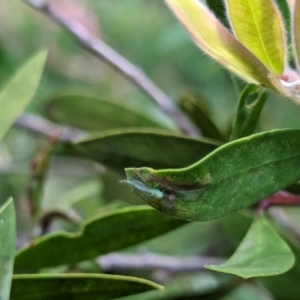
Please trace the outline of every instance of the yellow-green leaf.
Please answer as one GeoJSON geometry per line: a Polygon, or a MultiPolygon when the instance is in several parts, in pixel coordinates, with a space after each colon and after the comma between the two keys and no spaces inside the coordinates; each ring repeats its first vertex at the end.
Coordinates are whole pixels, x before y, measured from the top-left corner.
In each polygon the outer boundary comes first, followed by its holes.
{"type": "Polygon", "coordinates": [[[0,109],[1,113],[0,118],[0,140],[2,139],[10,127],[18,116],[24,109],[32,98],[40,81],[44,66],[46,58],[46,52],[42,51],[35,56],[27,62],[7,84],[1,92],[0,95],[0,109]]]}
{"type": "Polygon", "coordinates": [[[292,18],[293,36],[293,40],[295,55],[298,67],[299,69],[300,63],[300,3],[299,1],[289,2],[292,13],[292,18]]]}
{"type": "Polygon", "coordinates": [[[284,70],[286,58],[286,50],[287,50],[284,25],[280,11],[272,0],[226,0],[225,2],[227,7],[228,15],[235,34],[240,41],[245,46],[274,74],[282,74],[284,70]]]}
{"type": "Polygon", "coordinates": [[[268,77],[270,74],[266,67],[247,49],[222,25],[219,21],[202,3],[197,0],[166,0],[169,6],[188,31],[198,46],[205,52],[225,67],[246,81],[251,83],[262,84],[266,86],[272,86],[269,81],[268,77]]]}

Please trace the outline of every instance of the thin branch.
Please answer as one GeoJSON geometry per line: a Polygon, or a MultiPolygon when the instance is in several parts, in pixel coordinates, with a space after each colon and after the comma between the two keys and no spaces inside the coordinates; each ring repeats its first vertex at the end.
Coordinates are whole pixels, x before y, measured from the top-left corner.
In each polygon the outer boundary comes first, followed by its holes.
{"type": "Polygon", "coordinates": [[[108,272],[123,270],[164,270],[177,273],[182,272],[192,272],[197,271],[204,270],[204,265],[209,264],[219,264],[224,262],[224,259],[219,258],[215,257],[206,257],[202,256],[196,257],[175,257],[155,254],[151,253],[134,254],[112,253],[99,257],[97,260],[102,270],[108,272]]]}
{"type": "Polygon", "coordinates": [[[15,122],[15,125],[19,126],[33,132],[51,137],[55,137],[57,136],[59,140],[64,141],[73,142],[81,139],[87,136],[87,133],[78,129],[59,125],[49,121],[39,116],[27,113],[24,113],[20,116],[19,116],[15,122]]]}
{"type": "Polygon", "coordinates": [[[146,74],[102,41],[94,36],[83,26],[79,22],[67,20],[54,10],[50,5],[50,4],[42,0],[23,0],[32,7],[41,12],[59,24],[71,33],[76,40],[87,50],[103,61],[107,63],[130,81],[141,90],[161,108],[161,110],[171,117],[175,121],[182,131],[190,135],[199,135],[200,131],[196,127],[173,103],[164,92],[153,83],[146,75],[146,74]]]}
{"type": "Polygon", "coordinates": [[[288,207],[294,206],[294,207],[298,206],[299,208],[300,204],[300,196],[290,193],[286,191],[280,191],[267,197],[260,201],[258,205],[259,205],[258,212],[265,211],[266,211],[271,207],[275,206],[288,207]]]}

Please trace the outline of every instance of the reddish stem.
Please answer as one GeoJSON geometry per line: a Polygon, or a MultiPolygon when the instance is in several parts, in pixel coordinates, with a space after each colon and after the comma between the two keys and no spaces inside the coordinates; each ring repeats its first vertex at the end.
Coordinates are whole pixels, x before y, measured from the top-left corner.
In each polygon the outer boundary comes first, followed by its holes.
{"type": "Polygon", "coordinates": [[[292,194],[288,192],[284,191],[280,191],[276,193],[265,198],[259,202],[259,207],[258,211],[260,212],[263,211],[267,211],[270,207],[275,206],[300,206],[300,196],[292,194]]]}

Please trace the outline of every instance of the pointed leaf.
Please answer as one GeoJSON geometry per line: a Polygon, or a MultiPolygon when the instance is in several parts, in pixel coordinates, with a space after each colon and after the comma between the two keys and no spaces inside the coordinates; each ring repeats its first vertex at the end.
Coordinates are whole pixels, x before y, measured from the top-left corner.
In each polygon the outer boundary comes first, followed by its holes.
{"type": "Polygon", "coordinates": [[[67,125],[90,131],[96,131],[127,127],[141,127],[164,128],[167,126],[162,124],[157,120],[152,119],[147,116],[124,105],[115,101],[107,100],[84,93],[78,94],[70,92],[66,92],[54,97],[48,104],[48,112],[51,118],[57,122],[67,125]]]}
{"type": "Polygon", "coordinates": [[[0,253],[0,300],[9,300],[10,291],[13,269],[15,251],[16,235],[16,226],[14,205],[12,198],[0,208],[0,238],[1,242],[0,253]]]}
{"type": "Polygon", "coordinates": [[[226,0],[228,15],[235,34],[242,44],[246,46],[272,73],[280,75],[284,72],[287,48],[286,42],[284,24],[279,10],[273,1],[274,0],[226,0]]]}
{"type": "Polygon", "coordinates": [[[262,90],[256,86],[252,85],[248,85],[241,94],[238,105],[233,124],[233,127],[231,137],[231,141],[240,138],[245,137],[253,133],[257,124],[260,114],[263,108],[266,101],[267,97],[266,91],[262,90]]]}
{"type": "Polygon", "coordinates": [[[225,67],[246,81],[251,83],[262,84],[266,86],[270,86],[270,83],[267,77],[270,75],[269,72],[264,65],[229,32],[204,5],[199,0],[165,0],[178,18],[181,21],[196,43],[201,49],[225,67]]]}
{"type": "Polygon", "coordinates": [[[126,170],[128,183],[137,194],[141,196],[143,200],[158,210],[182,219],[197,221],[204,221],[218,218],[248,207],[265,197],[278,191],[292,184],[300,179],[300,130],[275,130],[250,136],[227,144],[222,146],[198,162],[186,168],[178,169],[155,170],[148,168],[131,168],[126,170]]]}
{"type": "Polygon", "coordinates": [[[1,112],[0,119],[0,142],[8,130],[15,120],[24,109],[32,98],[38,86],[41,77],[45,62],[46,58],[46,52],[42,51],[34,57],[28,61],[8,83],[0,93],[0,108],[1,112]]]}
{"type": "Polygon", "coordinates": [[[37,270],[42,268],[75,263],[94,258],[99,255],[125,248],[142,242],[172,230],[185,224],[185,222],[168,217],[148,207],[141,206],[119,209],[99,217],[95,217],[84,224],[82,231],[77,233],[57,232],[38,238],[30,245],[20,250],[17,254],[15,261],[15,270],[37,270]]]}
{"type": "Polygon", "coordinates": [[[104,164],[120,173],[124,174],[124,168],[132,166],[138,167],[142,167],[146,165],[156,168],[183,167],[195,162],[217,148],[219,144],[215,141],[207,139],[195,139],[189,138],[179,135],[170,134],[165,131],[151,130],[129,130],[108,131],[102,134],[93,135],[89,138],[80,142],[76,146],[89,157],[96,161],[104,164]]]}
{"type": "Polygon", "coordinates": [[[152,290],[162,290],[163,287],[148,280],[132,277],[125,276],[107,275],[83,274],[61,274],[57,275],[15,275],[13,279],[11,296],[10,300],[52,300],[56,299],[73,300],[103,300],[114,299],[120,297],[137,294],[152,290]]]}
{"type": "Polygon", "coordinates": [[[263,216],[259,216],[254,221],[251,227],[243,240],[233,255],[224,263],[220,265],[215,265],[205,266],[207,269],[219,272],[233,274],[245,278],[268,276],[278,275],[286,272],[292,267],[295,261],[294,255],[282,238],[278,234],[267,220],[263,216]]]}

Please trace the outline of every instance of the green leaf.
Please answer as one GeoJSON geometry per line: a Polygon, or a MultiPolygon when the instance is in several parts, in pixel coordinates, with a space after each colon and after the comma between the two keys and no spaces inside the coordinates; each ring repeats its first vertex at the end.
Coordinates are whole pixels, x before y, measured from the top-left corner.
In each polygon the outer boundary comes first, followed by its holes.
{"type": "Polygon", "coordinates": [[[53,98],[48,106],[50,117],[54,120],[62,124],[76,127],[90,131],[97,131],[117,128],[130,127],[142,127],[165,128],[165,125],[161,124],[158,120],[150,119],[147,115],[143,115],[139,112],[132,109],[118,102],[95,97],[87,94],[74,94],[70,92],[66,92],[53,98]]]}
{"type": "Polygon", "coordinates": [[[15,120],[19,115],[25,108],[32,98],[38,86],[41,77],[45,62],[46,58],[46,52],[42,51],[35,56],[26,63],[17,73],[6,85],[0,94],[0,107],[1,111],[0,124],[0,142],[15,120]]]}
{"type": "Polygon", "coordinates": [[[239,100],[234,122],[233,123],[233,127],[231,137],[231,141],[239,138],[245,137],[253,133],[257,124],[260,114],[263,108],[266,101],[267,97],[266,91],[253,85],[248,85],[241,94],[239,100]]]}
{"type": "Polygon", "coordinates": [[[199,0],[166,0],[166,1],[177,17],[181,21],[196,43],[202,50],[213,58],[222,65],[249,83],[262,84],[265,86],[274,86],[270,82],[270,73],[264,65],[228,31],[206,7],[199,0]]]}
{"type": "Polygon", "coordinates": [[[290,5],[292,17],[292,35],[294,47],[295,56],[298,68],[299,71],[300,65],[300,2],[295,0],[290,2],[290,5]]]}
{"type": "Polygon", "coordinates": [[[186,168],[158,170],[147,168],[131,168],[126,170],[128,183],[136,193],[142,197],[145,202],[157,209],[178,218],[195,221],[204,221],[218,218],[248,207],[265,197],[290,185],[300,179],[300,171],[298,167],[300,163],[300,130],[287,130],[276,130],[258,134],[229,143],[219,148],[198,162],[186,168]]]}
{"type": "Polygon", "coordinates": [[[129,295],[141,293],[155,289],[162,290],[163,287],[150,281],[133,277],[110,275],[78,274],[61,274],[57,275],[15,275],[13,278],[11,296],[10,300],[45,300],[62,299],[66,300],[70,299],[75,300],[106,300],[129,295]]]}
{"type": "Polygon", "coordinates": [[[14,205],[12,199],[9,199],[0,209],[0,238],[1,242],[0,253],[0,300],[7,300],[9,299],[13,269],[15,251],[16,235],[16,225],[14,205]]]}
{"type": "Polygon", "coordinates": [[[200,95],[195,93],[191,93],[184,96],[180,98],[179,104],[181,108],[199,128],[205,137],[214,139],[218,140],[222,140],[224,139],[215,124],[211,120],[209,116],[206,108],[202,100],[200,95]]]}
{"type": "Polygon", "coordinates": [[[142,242],[172,230],[185,224],[185,222],[168,217],[148,207],[141,206],[119,209],[100,217],[96,217],[84,224],[81,232],[75,233],[60,232],[54,233],[38,238],[30,245],[20,250],[17,254],[15,261],[15,270],[37,270],[42,268],[75,263],[94,258],[99,255],[125,248],[142,242]]]}
{"type": "Polygon", "coordinates": [[[106,132],[102,134],[93,135],[89,138],[79,142],[76,146],[89,157],[98,162],[102,163],[115,170],[123,174],[124,168],[132,166],[139,167],[147,165],[156,168],[183,167],[193,163],[216,149],[219,143],[206,139],[197,139],[189,138],[179,135],[170,134],[165,131],[143,130],[139,129],[135,130],[118,130],[106,132]]]}
{"type": "Polygon", "coordinates": [[[293,265],[295,261],[295,257],[289,247],[274,229],[270,223],[261,215],[255,219],[251,227],[243,240],[233,255],[224,263],[220,265],[206,265],[205,267],[210,270],[224,273],[233,274],[245,278],[269,276],[279,275],[288,271],[293,265]]]}
{"type": "Polygon", "coordinates": [[[226,0],[228,15],[235,34],[241,43],[249,49],[272,73],[280,75],[283,73],[286,62],[287,43],[286,42],[284,25],[281,14],[278,8],[272,0],[226,0]]]}

